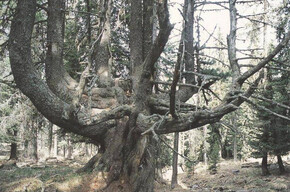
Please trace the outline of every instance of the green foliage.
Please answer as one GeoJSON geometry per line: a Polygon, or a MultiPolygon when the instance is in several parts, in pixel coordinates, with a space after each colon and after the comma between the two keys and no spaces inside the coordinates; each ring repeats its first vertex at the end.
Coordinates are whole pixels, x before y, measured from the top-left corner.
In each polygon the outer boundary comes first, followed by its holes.
{"type": "MultiPolygon", "coordinates": [[[[19,124],[21,111],[20,107],[19,98],[19,92],[5,84],[0,83],[0,143],[9,143],[17,140],[13,137],[13,132],[18,130],[19,128],[19,124]]],[[[11,76],[9,76],[10,70],[9,63],[7,58],[6,58],[1,61],[0,62],[0,79],[4,79],[5,76],[5,80],[10,81],[12,80],[11,76]]]]}
{"type": "MultiPolygon", "coordinates": [[[[253,134],[253,138],[250,143],[252,147],[255,151],[253,152],[253,156],[258,157],[262,157],[263,154],[268,153],[276,155],[285,155],[290,149],[290,126],[289,121],[276,116],[268,112],[262,111],[257,111],[258,124],[256,124],[255,133],[253,134]]],[[[289,94],[284,94],[290,91],[286,89],[290,84],[290,75],[289,71],[273,71],[272,69],[268,69],[268,80],[267,78],[265,89],[259,92],[259,94],[269,99],[282,104],[289,106],[290,102],[290,98],[289,94]]],[[[285,108],[275,105],[269,101],[257,101],[257,104],[271,110],[276,113],[289,118],[289,110],[285,108]]],[[[269,65],[274,67],[278,64],[273,63],[269,65]]]]}
{"type": "Polygon", "coordinates": [[[207,140],[207,141],[210,145],[209,149],[208,150],[209,164],[209,168],[208,168],[212,174],[218,173],[217,172],[217,165],[220,159],[220,152],[221,136],[219,130],[219,125],[217,124],[211,124],[209,127],[209,136],[207,140]]]}

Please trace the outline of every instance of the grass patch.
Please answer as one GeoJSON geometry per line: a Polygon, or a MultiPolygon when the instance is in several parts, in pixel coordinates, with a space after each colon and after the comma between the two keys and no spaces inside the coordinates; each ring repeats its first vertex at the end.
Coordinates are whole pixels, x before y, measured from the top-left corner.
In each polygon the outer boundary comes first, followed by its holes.
{"type": "Polygon", "coordinates": [[[10,191],[24,191],[25,189],[28,191],[39,191],[43,187],[50,184],[55,183],[61,183],[79,176],[76,173],[74,168],[66,166],[45,166],[47,167],[35,168],[30,167],[18,168],[16,167],[12,169],[8,170],[1,170],[0,179],[0,191],[10,191]]]}

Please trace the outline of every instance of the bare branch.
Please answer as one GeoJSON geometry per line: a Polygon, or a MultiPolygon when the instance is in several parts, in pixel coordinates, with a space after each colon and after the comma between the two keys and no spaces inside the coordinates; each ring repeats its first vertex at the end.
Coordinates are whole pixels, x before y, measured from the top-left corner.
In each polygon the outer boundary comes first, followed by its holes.
{"type": "Polygon", "coordinates": [[[229,68],[229,65],[224,62],[221,60],[212,56],[208,55],[202,53],[202,54],[199,55],[210,58],[220,63],[224,66],[229,68]]]}
{"type": "Polygon", "coordinates": [[[277,106],[290,110],[290,106],[285,105],[281,103],[279,103],[273,100],[265,98],[266,97],[262,97],[257,95],[252,95],[252,97],[260,100],[265,101],[277,106]]]}
{"type": "Polygon", "coordinates": [[[290,30],[285,36],[284,38],[275,48],[269,55],[262,60],[253,68],[249,70],[240,76],[237,80],[237,81],[241,86],[244,82],[244,81],[260,70],[262,68],[278,54],[287,44],[290,38],[290,30]]]}
{"type": "Polygon", "coordinates": [[[199,49],[203,49],[206,45],[213,35],[217,27],[217,25],[216,25],[212,32],[209,36],[208,38],[204,43],[199,49]]]}
{"type": "MultiPolygon", "coordinates": [[[[270,69],[278,70],[288,72],[290,72],[290,70],[279,67],[265,66],[265,68],[270,69]]],[[[251,68],[256,66],[254,65],[250,64],[246,64],[244,65],[240,65],[241,69],[243,67],[251,67],[251,68]]]]}
{"type": "Polygon", "coordinates": [[[216,79],[216,80],[221,78],[218,76],[211,75],[207,74],[203,74],[191,71],[186,71],[182,73],[185,74],[194,74],[202,78],[203,79],[208,79],[206,80],[211,79],[216,79]]]}
{"type": "Polygon", "coordinates": [[[247,60],[252,59],[250,60],[257,59],[264,59],[264,57],[259,57],[252,56],[248,57],[236,58],[236,60],[247,60]]]}
{"type": "MultiPolygon", "coordinates": [[[[177,83],[177,86],[184,87],[201,88],[200,87],[200,86],[195,85],[191,84],[179,83],[177,83]]],[[[157,81],[154,81],[151,83],[156,84],[171,85],[172,85],[172,82],[157,81]]]]}
{"type": "Polygon", "coordinates": [[[206,46],[202,47],[201,46],[200,50],[205,49],[213,49],[222,50],[226,50],[229,48],[225,47],[211,47],[213,46],[209,47],[206,46]]]}
{"type": "Polygon", "coordinates": [[[92,116],[92,122],[89,123],[89,125],[97,125],[103,122],[114,119],[119,119],[125,116],[129,116],[131,114],[132,110],[132,106],[126,105],[122,105],[124,106],[119,106],[109,111],[104,110],[104,111],[94,116],[92,116]]]}
{"type": "MultiPolygon", "coordinates": [[[[228,4],[228,1],[220,1],[216,2],[210,1],[203,1],[201,2],[196,2],[197,6],[208,5],[217,5],[224,4],[228,4]]],[[[257,1],[258,0],[250,0],[248,1],[240,1],[234,2],[239,4],[252,3],[256,3],[257,1]]],[[[263,0],[259,0],[258,1],[262,1],[263,0]]]]}
{"type": "Polygon", "coordinates": [[[265,111],[280,118],[290,121],[290,118],[277,113],[272,111],[271,110],[260,105],[258,105],[251,101],[251,100],[244,96],[240,95],[240,97],[244,99],[245,101],[259,110],[265,111]]]}
{"type": "Polygon", "coordinates": [[[192,160],[185,156],[181,154],[173,148],[163,139],[159,136],[157,137],[169,148],[174,152],[180,156],[181,157],[188,161],[193,163],[197,163],[197,161],[192,160]]]}

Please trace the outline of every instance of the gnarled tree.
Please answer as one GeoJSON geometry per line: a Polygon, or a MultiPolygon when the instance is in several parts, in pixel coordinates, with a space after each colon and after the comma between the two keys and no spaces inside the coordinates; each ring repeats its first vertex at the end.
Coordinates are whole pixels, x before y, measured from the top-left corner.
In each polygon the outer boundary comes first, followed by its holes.
{"type": "MultiPolygon", "coordinates": [[[[148,1],[131,0],[131,13],[130,38],[133,87],[133,102],[127,102],[125,93],[119,86],[113,86],[109,83],[88,89],[85,82],[89,69],[82,75],[79,82],[69,76],[65,69],[62,61],[63,57],[65,0],[48,0],[48,21],[47,38],[46,81],[43,81],[32,63],[31,42],[37,6],[37,0],[18,0],[16,11],[12,22],[9,43],[9,50],[12,72],[18,87],[33,103],[38,110],[49,120],[65,130],[88,138],[95,144],[99,145],[101,156],[99,162],[107,168],[108,172],[107,185],[105,191],[117,191],[121,188],[125,191],[153,191],[156,149],[156,141],[153,136],[157,134],[163,134],[186,131],[211,123],[217,122],[225,115],[237,109],[246,99],[252,95],[262,76],[258,76],[250,86],[243,86],[245,81],[261,70],[288,43],[290,36],[288,31],[283,40],[273,50],[270,54],[249,70],[243,73],[239,69],[235,46],[236,32],[236,16],[235,0],[229,0],[231,23],[231,31],[228,37],[228,49],[230,65],[232,72],[232,87],[217,107],[208,109],[184,103],[201,89],[206,89],[214,83],[201,83],[196,81],[194,75],[186,75],[186,84],[174,84],[181,87],[170,95],[153,92],[155,64],[163,51],[173,27],[169,20],[168,0],[148,1]],[[147,19],[156,5],[159,29],[157,37],[151,42],[153,30],[153,19],[147,19]],[[175,107],[175,102],[171,102],[174,94],[180,95],[180,110],[174,115],[167,113],[175,107]],[[91,101],[87,99],[88,91],[91,96],[91,101]],[[86,104],[90,101],[91,105],[86,104]]],[[[94,62],[98,69],[109,69],[110,59],[103,57],[103,53],[109,53],[108,42],[110,31],[108,27],[110,14],[104,14],[104,31],[99,33],[99,37],[94,45],[95,51],[94,62]]],[[[196,68],[194,67],[192,33],[191,26],[193,21],[189,17],[190,22],[186,23],[184,38],[185,61],[185,69],[192,74],[202,75],[196,72],[196,68]]],[[[111,74],[100,72],[96,73],[103,77],[111,74]]],[[[108,3],[105,7],[111,7],[108,3]]],[[[189,2],[187,6],[193,5],[189,2]]]]}

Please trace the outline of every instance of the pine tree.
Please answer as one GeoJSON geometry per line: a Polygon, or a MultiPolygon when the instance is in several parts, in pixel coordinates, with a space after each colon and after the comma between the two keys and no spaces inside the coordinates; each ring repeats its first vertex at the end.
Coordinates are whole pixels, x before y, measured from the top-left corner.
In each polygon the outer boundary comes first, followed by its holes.
{"type": "MultiPolygon", "coordinates": [[[[267,154],[271,154],[277,156],[279,168],[281,174],[285,172],[281,156],[286,154],[290,149],[290,144],[289,140],[290,134],[290,128],[288,120],[275,116],[271,113],[263,111],[258,111],[257,116],[259,120],[259,124],[258,124],[255,136],[255,140],[251,142],[252,147],[256,150],[253,154],[254,156],[263,158],[262,165],[262,174],[265,175],[269,174],[267,167],[267,154]]],[[[289,117],[289,109],[278,106],[274,103],[279,103],[286,106],[289,105],[289,94],[283,94],[287,92],[286,88],[289,83],[289,72],[284,72],[274,71],[268,68],[267,73],[267,80],[265,88],[260,94],[265,96],[258,97],[262,100],[257,103],[257,104],[272,111],[277,114],[280,114],[286,117],[289,117]]]]}

